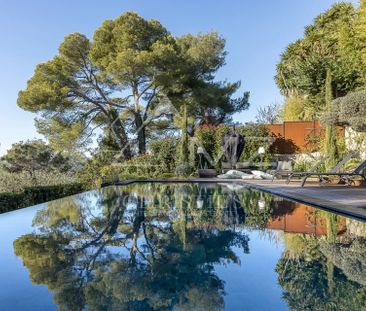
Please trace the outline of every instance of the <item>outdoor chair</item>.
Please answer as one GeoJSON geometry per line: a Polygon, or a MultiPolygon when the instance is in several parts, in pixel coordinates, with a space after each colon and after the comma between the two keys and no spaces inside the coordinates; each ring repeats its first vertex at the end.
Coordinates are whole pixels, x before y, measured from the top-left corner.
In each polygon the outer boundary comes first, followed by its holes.
{"type": "Polygon", "coordinates": [[[231,163],[227,162],[223,162],[222,160],[221,165],[222,173],[224,174],[228,171],[233,169],[231,163]]]}
{"type": "MultiPolygon", "coordinates": [[[[347,172],[335,172],[334,169],[332,171],[325,173],[318,173],[314,172],[306,174],[302,181],[301,187],[305,187],[304,186],[306,182],[309,177],[314,176],[318,177],[320,181],[324,181],[324,177],[330,177],[335,176],[340,177],[340,180],[345,182],[347,185],[351,185],[352,182],[350,178],[353,177],[361,177],[365,182],[366,180],[366,174],[362,172],[365,170],[366,166],[366,161],[363,161],[361,164],[356,167],[353,171],[347,172]]],[[[342,159],[343,164],[344,164],[348,161],[345,162],[344,163],[342,159]]]]}
{"type": "Polygon", "coordinates": [[[305,172],[293,172],[289,174],[287,180],[287,184],[290,183],[291,179],[294,177],[302,177],[308,175],[306,174],[314,173],[317,171],[320,166],[324,163],[327,158],[326,156],[323,156],[311,167],[309,171],[305,172]]]}
{"type": "Polygon", "coordinates": [[[291,174],[293,173],[292,162],[293,161],[278,161],[277,168],[274,170],[268,170],[267,173],[272,175],[272,183],[274,179],[278,177],[287,177],[291,174]]]}

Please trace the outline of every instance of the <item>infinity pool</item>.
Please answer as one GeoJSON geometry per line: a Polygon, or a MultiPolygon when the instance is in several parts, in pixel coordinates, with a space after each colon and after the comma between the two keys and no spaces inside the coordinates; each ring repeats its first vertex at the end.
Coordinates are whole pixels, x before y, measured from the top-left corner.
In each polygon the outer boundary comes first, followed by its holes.
{"type": "Polygon", "coordinates": [[[366,310],[366,224],[355,220],[292,202],[236,184],[192,184],[139,183],[126,186],[110,187],[77,195],[36,206],[0,215],[0,310],[244,310],[366,310]]]}

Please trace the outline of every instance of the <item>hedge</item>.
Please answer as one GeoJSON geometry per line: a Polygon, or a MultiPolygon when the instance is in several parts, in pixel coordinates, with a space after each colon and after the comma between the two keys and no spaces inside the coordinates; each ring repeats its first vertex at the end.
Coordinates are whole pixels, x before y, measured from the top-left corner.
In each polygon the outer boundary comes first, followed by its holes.
{"type": "Polygon", "coordinates": [[[55,186],[44,186],[30,187],[26,188],[23,192],[17,193],[0,193],[0,213],[11,211],[20,208],[34,205],[46,202],[52,200],[75,194],[83,191],[84,189],[82,184],[74,183],[76,184],[70,184],[55,186]]]}

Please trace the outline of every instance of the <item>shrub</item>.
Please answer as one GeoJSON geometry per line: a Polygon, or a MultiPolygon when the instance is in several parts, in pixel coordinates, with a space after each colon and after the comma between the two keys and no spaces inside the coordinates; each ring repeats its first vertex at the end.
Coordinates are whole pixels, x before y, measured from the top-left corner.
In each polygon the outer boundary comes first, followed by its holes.
{"type": "Polygon", "coordinates": [[[195,137],[200,141],[207,152],[214,159],[220,149],[221,145],[221,138],[218,142],[216,130],[219,128],[215,126],[211,126],[205,125],[198,127],[195,131],[195,137]]]}
{"type": "Polygon", "coordinates": [[[103,181],[109,182],[130,179],[153,178],[164,178],[174,176],[176,165],[176,160],[175,160],[177,145],[177,141],[171,138],[158,141],[152,141],[149,146],[150,148],[150,153],[138,156],[122,163],[117,163],[106,165],[99,170],[100,175],[103,179],[103,181]]]}
{"type": "Polygon", "coordinates": [[[173,138],[168,138],[161,140],[155,140],[149,143],[149,147],[151,151],[151,154],[156,162],[164,165],[164,173],[171,173],[175,172],[176,162],[177,140],[173,138]]]}
{"type": "Polygon", "coordinates": [[[191,175],[194,169],[190,164],[186,163],[181,163],[183,164],[178,165],[175,172],[177,176],[183,176],[185,177],[191,175]]]}
{"type": "Polygon", "coordinates": [[[27,188],[31,187],[46,186],[51,186],[72,184],[77,182],[76,177],[72,174],[56,172],[35,171],[32,176],[27,172],[12,173],[4,172],[0,172],[0,193],[7,192],[16,193],[23,192],[27,188]]]}
{"type": "Polygon", "coordinates": [[[333,101],[333,110],[327,115],[326,113],[324,116],[324,121],[329,123],[330,122],[334,124],[343,125],[348,125],[356,131],[365,132],[366,130],[366,123],[365,119],[366,115],[366,91],[360,91],[351,93],[343,97],[338,98],[333,101]]]}
{"type": "Polygon", "coordinates": [[[48,186],[39,186],[29,187],[25,188],[22,192],[10,193],[11,192],[0,193],[0,212],[7,212],[15,209],[29,206],[41,203],[71,195],[84,191],[84,187],[78,183],[70,184],[48,186]]]}

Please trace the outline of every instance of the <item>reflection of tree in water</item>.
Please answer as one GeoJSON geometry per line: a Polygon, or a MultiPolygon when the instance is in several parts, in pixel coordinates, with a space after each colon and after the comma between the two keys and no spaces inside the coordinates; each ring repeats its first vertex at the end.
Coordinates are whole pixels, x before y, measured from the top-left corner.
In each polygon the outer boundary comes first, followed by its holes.
{"type": "MultiPolygon", "coordinates": [[[[223,308],[224,284],[215,273],[214,265],[226,262],[241,263],[232,247],[241,248],[243,252],[248,252],[248,237],[242,232],[222,228],[222,211],[214,203],[209,213],[206,207],[197,208],[197,196],[198,190],[196,185],[166,186],[143,185],[133,187],[109,188],[49,203],[47,207],[36,215],[34,220],[35,232],[21,237],[14,242],[15,255],[22,257],[24,264],[29,270],[32,281],[37,284],[46,284],[54,293],[54,298],[60,310],[82,310],[87,305],[89,310],[170,310],[177,308],[184,310],[219,310],[223,308]]],[[[225,206],[231,211],[240,209],[239,205],[232,204],[224,198],[225,206]]],[[[210,193],[216,189],[206,190],[210,193]]],[[[237,224],[237,213],[234,224],[237,224]]]]}
{"type": "Polygon", "coordinates": [[[333,262],[335,266],[339,267],[343,272],[349,279],[358,283],[366,287],[366,238],[355,238],[349,238],[345,241],[333,243],[324,243],[324,241],[320,241],[320,248],[323,254],[333,262]]]}
{"type": "Polygon", "coordinates": [[[288,233],[284,233],[284,241],[287,249],[283,254],[277,265],[278,280],[284,291],[283,296],[292,310],[366,310],[366,289],[365,285],[366,275],[366,238],[356,236],[349,232],[342,236],[337,236],[336,232],[341,222],[345,223],[343,218],[329,213],[321,212],[318,216],[323,217],[327,224],[327,236],[322,236],[288,233]]]}

